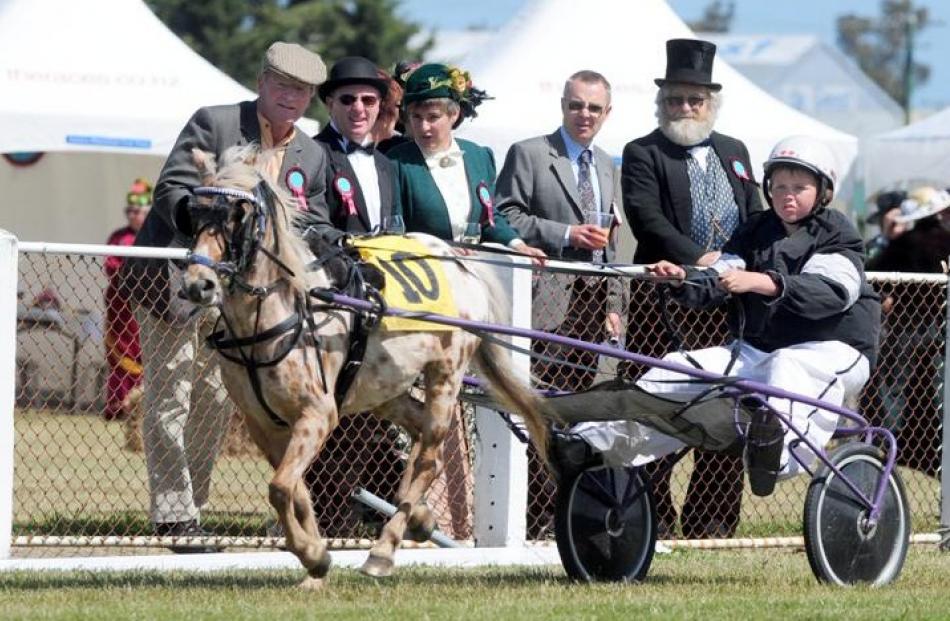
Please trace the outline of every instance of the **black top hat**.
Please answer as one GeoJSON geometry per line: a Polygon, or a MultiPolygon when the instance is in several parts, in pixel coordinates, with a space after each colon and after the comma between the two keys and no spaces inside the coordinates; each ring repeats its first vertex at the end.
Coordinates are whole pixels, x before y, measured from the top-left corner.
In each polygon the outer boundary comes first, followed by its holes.
{"type": "Polygon", "coordinates": [[[353,56],[342,58],[331,67],[328,78],[318,89],[319,98],[325,102],[335,89],[342,86],[357,84],[367,84],[377,89],[380,93],[381,98],[385,98],[388,91],[388,80],[381,77],[375,64],[364,57],[353,56]]]}
{"type": "Polygon", "coordinates": [[[716,45],[708,41],[688,39],[671,39],[666,42],[667,62],[665,77],[656,79],[655,83],[661,87],[668,83],[683,83],[704,86],[714,91],[718,91],[722,88],[720,84],[711,81],[713,63],[716,50],[716,45]]]}

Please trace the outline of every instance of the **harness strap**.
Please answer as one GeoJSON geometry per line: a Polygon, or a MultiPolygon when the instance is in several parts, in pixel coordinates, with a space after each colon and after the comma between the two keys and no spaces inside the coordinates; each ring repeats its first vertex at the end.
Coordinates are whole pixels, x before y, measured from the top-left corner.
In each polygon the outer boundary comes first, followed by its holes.
{"type": "MultiPolygon", "coordinates": [[[[295,312],[279,323],[265,331],[251,336],[226,339],[224,330],[215,331],[207,337],[208,345],[217,350],[244,347],[267,341],[282,335],[289,331],[298,327],[300,320],[300,314],[295,312]]],[[[277,360],[267,363],[258,363],[262,366],[270,366],[281,360],[277,360]]],[[[284,353],[281,359],[288,354],[284,353]]]]}
{"type": "MultiPolygon", "coordinates": [[[[297,312],[275,326],[263,332],[255,332],[254,336],[231,339],[224,339],[224,330],[217,330],[207,337],[207,343],[227,360],[243,366],[247,372],[254,394],[272,422],[279,427],[289,427],[288,423],[271,408],[264,397],[258,370],[262,367],[274,366],[280,362],[299,345],[303,332],[303,323],[300,319],[300,314],[297,312]],[[293,334],[281,351],[270,360],[261,362],[244,352],[244,347],[267,341],[287,333],[293,329],[293,334]],[[225,349],[236,349],[239,355],[229,354],[225,349]]],[[[236,333],[223,311],[220,315],[231,334],[236,333]]]]}

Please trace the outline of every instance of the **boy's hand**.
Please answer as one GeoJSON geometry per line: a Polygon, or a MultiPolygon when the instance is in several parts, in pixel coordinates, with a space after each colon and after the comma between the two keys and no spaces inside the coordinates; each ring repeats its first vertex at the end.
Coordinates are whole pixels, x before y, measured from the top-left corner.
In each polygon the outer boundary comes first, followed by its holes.
{"type": "Polygon", "coordinates": [[[656,263],[647,265],[646,268],[650,274],[662,279],[677,280],[684,280],[686,276],[686,272],[684,268],[669,261],[664,260],[656,263]]]}
{"type": "Polygon", "coordinates": [[[719,283],[719,287],[732,294],[739,294],[748,292],[752,292],[770,296],[775,296],[779,293],[777,285],[767,274],[737,269],[733,269],[726,272],[720,276],[719,283]]]}
{"type": "Polygon", "coordinates": [[[708,267],[713,265],[717,261],[718,261],[722,254],[722,252],[718,251],[710,251],[700,256],[700,258],[696,260],[696,265],[702,267],[708,267]]]}

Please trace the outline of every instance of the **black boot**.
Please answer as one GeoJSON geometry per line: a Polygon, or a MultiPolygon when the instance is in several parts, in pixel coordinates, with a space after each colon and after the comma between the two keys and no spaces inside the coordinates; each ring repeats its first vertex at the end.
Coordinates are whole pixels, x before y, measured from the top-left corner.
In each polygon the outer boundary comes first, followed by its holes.
{"type": "Polygon", "coordinates": [[[746,434],[745,464],[752,492],[758,496],[767,496],[773,493],[780,467],[781,456],[784,440],[784,430],[781,423],[769,407],[754,398],[745,398],[742,406],[755,406],[746,434]]]}
{"type": "MultiPolygon", "coordinates": [[[[208,537],[213,536],[213,534],[201,528],[197,520],[186,520],[188,521],[155,523],[155,535],[163,537],[208,537]]],[[[177,554],[212,553],[220,552],[224,547],[219,547],[206,545],[194,546],[171,545],[168,549],[177,554]]]]}

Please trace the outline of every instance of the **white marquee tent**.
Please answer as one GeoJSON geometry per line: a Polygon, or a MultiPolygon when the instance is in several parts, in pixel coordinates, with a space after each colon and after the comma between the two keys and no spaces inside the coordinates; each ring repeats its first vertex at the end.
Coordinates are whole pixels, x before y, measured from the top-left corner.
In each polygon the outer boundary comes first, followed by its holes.
{"type": "Polygon", "coordinates": [[[813,34],[791,35],[746,35],[698,33],[718,45],[718,56],[759,86],[794,108],[826,124],[862,138],[903,126],[904,114],[900,106],[859,68],[857,64],[832,45],[813,34]]]}
{"type": "Polygon", "coordinates": [[[863,145],[864,173],[866,190],[869,194],[883,188],[888,188],[910,180],[924,180],[931,183],[938,183],[946,187],[950,185],[950,107],[913,124],[869,138],[863,145]]]}
{"type": "Polygon", "coordinates": [[[0,152],[47,152],[36,164],[20,168],[0,159],[0,227],[14,232],[20,239],[102,243],[111,230],[121,223],[125,193],[136,176],[156,177],[163,160],[185,122],[198,107],[253,99],[256,95],[205,61],[163,25],[141,0],[0,0],[0,152]]]}
{"type": "MultiPolygon", "coordinates": [[[[478,118],[463,125],[460,134],[493,148],[500,162],[512,142],[555,130],[561,119],[559,101],[565,78],[578,69],[594,69],[604,74],[613,86],[613,111],[596,142],[618,159],[625,143],[656,128],[654,79],[665,74],[665,40],[672,38],[689,38],[695,36],[663,0],[586,0],[533,0],[485,46],[470,53],[462,63],[472,74],[474,82],[496,98],[480,106],[478,118]]],[[[809,134],[825,139],[834,150],[844,171],[850,168],[858,151],[856,138],[822,124],[776,100],[718,58],[714,67],[714,80],[723,84],[724,103],[717,126],[718,131],[743,139],[750,151],[757,179],[761,180],[761,165],[778,139],[790,134],[809,134]]]]}

